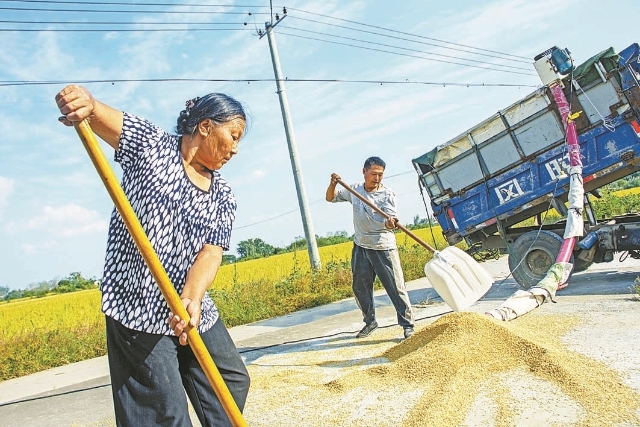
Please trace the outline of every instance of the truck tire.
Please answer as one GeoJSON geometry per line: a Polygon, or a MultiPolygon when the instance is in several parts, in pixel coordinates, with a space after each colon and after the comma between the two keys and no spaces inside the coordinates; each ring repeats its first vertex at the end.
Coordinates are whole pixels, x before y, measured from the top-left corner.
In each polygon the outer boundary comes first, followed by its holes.
{"type": "MultiPolygon", "coordinates": [[[[544,230],[538,231],[531,231],[518,237],[511,246],[509,257],[509,267],[514,278],[522,288],[527,289],[539,283],[545,276],[550,267],[554,264],[563,241],[562,237],[552,232],[544,230]]],[[[573,262],[573,255],[570,262],[573,262]]]]}
{"type": "Polygon", "coordinates": [[[592,265],[594,261],[586,261],[579,258],[578,257],[574,257],[574,263],[573,272],[580,272],[585,271],[592,265]]]}

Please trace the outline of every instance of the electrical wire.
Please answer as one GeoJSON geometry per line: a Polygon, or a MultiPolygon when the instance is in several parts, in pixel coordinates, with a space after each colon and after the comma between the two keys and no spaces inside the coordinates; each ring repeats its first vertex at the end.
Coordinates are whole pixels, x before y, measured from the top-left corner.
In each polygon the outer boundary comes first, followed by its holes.
{"type": "Polygon", "coordinates": [[[129,6],[139,6],[143,7],[150,6],[159,6],[182,7],[233,7],[237,8],[241,7],[248,8],[268,8],[268,6],[250,5],[220,4],[186,4],[164,3],[142,3],[120,2],[88,1],[59,1],[37,0],[0,0],[3,2],[26,3],[60,4],[71,4],[94,5],[106,5],[129,6]]]}
{"type": "MultiPolygon", "coordinates": [[[[295,209],[288,211],[269,218],[252,223],[243,225],[238,227],[234,227],[234,230],[246,228],[267,222],[274,220],[293,213],[299,212],[299,209],[295,209]]],[[[407,171],[387,176],[383,178],[388,179],[408,174],[414,171],[407,171]]],[[[309,205],[313,205],[321,202],[326,200],[323,198],[310,203],[309,205]]]]}
{"type": "MultiPolygon", "coordinates": [[[[17,11],[42,12],[89,13],[120,13],[137,14],[141,13],[148,14],[197,14],[201,15],[205,13],[225,15],[269,15],[269,12],[240,12],[218,11],[204,12],[206,11],[181,11],[173,10],[169,11],[157,10],[139,10],[89,9],[61,9],[39,8],[26,8],[4,7],[0,7],[0,10],[17,11]]],[[[119,3],[119,5],[132,7],[138,6],[138,4],[132,3],[119,3]]]]}
{"type": "MultiPolygon", "coordinates": [[[[207,31],[254,31],[249,28],[190,28],[154,29],[119,29],[115,28],[105,29],[53,29],[0,29],[0,32],[75,32],[79,33],[90,32],[146,32],[144,33],[153,32],[164,32],[207,31]]],[[[230,26],[234,24],[226,24],[230,26]]]]}
{"type": "Polygon", "coordinates": [[[392,54],[401,56],[410,57],[432,61],[476,68],[494,71],[531,76],[536,75],[532,73],[526,73],[515,71],[504,70],[496,69],[474,65],[454,62],[450,61],[427,58],[421,56],[406,54],[368,47],[352,45],[350,44],[304,36],[284,32],[280,31],[279,34],[306,39],[341,45],[362,49],[392,54]]]}
{"type": "MultiPolygon", "coordinates": [[[[238,351],[241,354],[257,351],[261,351],[276,347],[307,342],[320,339],[330,338],[346,334],[353,335],[359,331],[344,331],[325,335],[321,335],[297,340],[286,341],[281,343],[259,347],[253,347],[246,349],[239,348],[238,351]]],[[[414,322],[416,322],[428,319],[437,318],[453,312],[453,310],[447,310],[447,311],[414,319],[414,322]]],[[[398,326],[395,324],[390,325],[380,326],[378,329],[384,329],[398,326]]]]}
{"type": "MultiPolygon", "coordinates": [[[[505,60],[530,63],[529,58],[452,42],[390,29],[383,27],[311,12],[300,9],[288,9],[300,12],[385,31],[433,41],[440,43],[465,48],[461,49],[394,36],[323,22],[290,15],[296,19],[373,34],[385,37],[389,37],[417,43],[425,44],[441,48],[454,50],[472,54],[489,56],[505,60]],[[502,55],[497,56],[492,54],[502,55]]],[[[3,0],[7,2],[54,5],[70,5],[123,6],[137,8],[153,7],[158,6],[200,8],[204,7],[211,8],[245,8],[260,9],[269,8],[269,12],[251,12],[247,15],[270,15],[273,23],[273,6],[270,0],[270,6],[221,4],[193,4],[149,3],[144,4],[123,2],[73,1],[18,0],[3,0]]],[[[188,11],[172,10],[168,11],[150,10],[109,10],[87,9],[61,9],[12,7],[0,7],[2,10],[25,11],[56,12],[114,13],[152,13],[175,14],[192,14],[213,13],[229,15],[242,15],[248,12],[214,11],[188,11]]]]}
{"type": "MultiPolygon", "coordinates": [[[[114,84],[117,83],[146,82],[144,83],[163,82],[234,82],[238,83],[271,82],[277,81],[277,79],[214,79],[184,78],[164,78],[160,79],[107,79],[73,80],[31,81],[24,80],[20,81],[0,81],[0,87],[8,86],[44,85],[79,84],[108,83],[114,84]]],[[[475,83],[441,82],[413,81],[407,79],[403,81],[375,80],[322,79],[303,79],[285,78],[284,81],[288,82],[311,83],[353,83],[382,85],[386,84],[417,85],[435,85],[444,87],[448,86],[457,87],[538,87],[533,85],[519,84],[489,83],[475,83]]]]}
{"type": "Polygon", "coordinates": [[[484,61],[463,58],[455,56],[435,53],[431,52],[397,46],[348,37],[309,30],[281,25],[280,28],[283,28],[298,31],[333,37],[354,41],[358,42],[371,44],[414,52],[429,55],[442,57],[459,60],[502,67],[528,71],[532,69],[507,65],[492,63],[484,61]]]}
{"type": "Polygon", "coordinates": [[[99,21],[20,21],[0,20],[0,23],[19,24],[42,24],[65,25],[160,25],[183,25],[187,24],[192,25],[231,25],[236,23],[224,22],[191,22],[187,21],[177,22],[127,22],[105,21],[97,22],[99,21]]]}
{"type": "MultiPolygon", "coordinates": [[[[532,61],[528,58],[523,56],[510,54],[466,45],[429,37],[396,30],[389,29],[384,27],[363,23],[351,20],[343,19],[317,13],[294,8],[288,8],[289,11],[294,10],[300,12],[337,20],[363,26],[382,30],[405,35],[440,42],[470,49],[502,55],[523,60],[532,61]]],[[[336,25],[334,24],[323,23],[329,25],[336,25]]],[[[313,22],[324,23],[317,21],[311,21],[313,22]]],[[[301,20],[305,18],[297,18],[301,20]]],[[[439,46],[443,48],[447,46],[439,46]]]]}

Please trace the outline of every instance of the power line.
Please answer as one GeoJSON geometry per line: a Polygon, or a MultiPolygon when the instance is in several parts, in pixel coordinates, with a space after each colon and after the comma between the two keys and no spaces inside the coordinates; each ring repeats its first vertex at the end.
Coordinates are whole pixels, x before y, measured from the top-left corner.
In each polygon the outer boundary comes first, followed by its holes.
{"type": "Polygon", "coordinates": [[[435,53],[397,46],[391,45],[359,39],[331,34],[298,28],[281,25],[280,28],[288,29],[305,32],[338,38],[365,43],[409,51],[413,52],[459,60],[495,66],[528,71],[531,69],[494,63],[470,59],[463,58],[456,56],[435,53]]]}
{"type": "MultiPolygon", "coordinates": [[[[262,220],[252,223],[243,225],[238,227],[234,227],[234,230],[251,227],[257,225],[274,220],[293,213],[299,212],[299,209],[295,209],[290,211],[262,220]]],[[[416,172],[413,170],[403,172],[392,175],[386,176],[383,178],[388,179],[392,178],[403,175],[416,172]]],[[[324,197],[323,199],[319,199],[309,204],[311,205],[316,204],[320,202],[325,201],[324,197]]],[[[402,193],[405,194],[410,194],[408,193],[402,193]]]]}
{"type": "MultiPolygon", "coordinates": [[[[507,58],[500,56],[476,52],[434,44],[417,40],[408,39],[403,37],[394,36],[386,34],[354,28],[341,25],[312,20],[289,15],[290,16],[295,19],[316,23],[359,32],[369,34],[415,43],[461,52],[476,55],[490,57],[508,61],[531,64],[531,60],[527,60],[511,58],[507,58]]],[[[419,37],[418,35],[413,37],[419,37]]]]}
{"type": "MultiPolygon", "coordinates": [[[[24,8],[4,7],[0,7],[0,10],[42,12],[65,12],[88,13],[125,13],[134,14],[138,13],[151,14],[197,14],[201,15],[205,13],[227,15],[269,15],[269,12],[239,12],[217,11],[206,12],[204,11],[179,11],[173,10],[169,11],[155,10],[122,10],[86,9],[60,9],[38,8],[24,8]]],[[[126,3],[119,3],[119,5],[126,6],[137,6],[136,4],[126,3]]]]}
{"type": "MultiPolygon", "coordinates": [[[[476,47],[433,38],[390,29],[383,27],[340,18],[330,16],[294,8],[290,8],[287,10],[295,10],[299,12],[305,13],[350,23],[367,27],[374,28],[405,35],[439,42],[449,44],[456,46],[463,47],[480,51],[487,52],[530,61],[530,58],[522,56],[505,53],[476,47]]],[[[324,23],[328,25],[334,25],[332,24],[324,23]]],[[[444,45],[439,47],[445,47],[444,45]]]]}
{"type": "MultiPolygon", "coordinates": [[[[277,79],[221,79],[177,78],[165,78],[161,79],[103,79],[81,80],[24,81],[0,81],[0,87],[7,86],[50,85],[77,84],[106,83],[114,84],[119,83],[143,82],[147,83],[164,82],[233,82],[240,83],[267,82],[275,82],[277,79]]],[[[475,83],[441,82],[413,81],[407,79],[403,81],[371,80],[324,79],[306,79],[284,78],[288,82],[334,83],[350,83],[373,84],[379,85],[392,84],[429,85],[439,86],[466,87],[538,87],[537,85],[492,83],[475,83]]]]}
{"type": "Polygon", "coordinates": [[[237,8],[241,7],[252,8],[268,8],[268,6],[250,5],[220,4],[186,4],[164,3],[144,3],[118,2],[105,2],[83,1],[59,1],[37,0],[0,0],[6,2],[33,3],[56,4],[63,4],[102,5],[135,6],[145,7],[148,6],[160,6],[183,7],[232,7],[237,8]]]}
{"type": "MultiPolygon", "coordinates": [[[[149,29],[125,29],[113,28],[91,29],[55,29],[51,28],[33,29],[0,29],[0,32],[77,32],[81,33],[86,32],[173,32],[196,31],[205,31],[209,32],[214,31],[254,31],[250,28],[173,28],[149,29]]],[[[230,26],[234,24],[226,24],[230,26]]],[[[236,25],[242,25],[241,23],[236,25]]]]}
{"type": "Polygon", "coordinates": [[[532,73],[526,73],[515,71],[496,69],[493,68],[455,62],[430,58],[426,58],[422,56],[412,55],[389,51],[381,49],[372,48],[333,41],[320,39],[312,37],[308,37],[284,32],[280,31],[279,34],[306,39],[341,45],[362,49],[392,54],[402,56],[410,57],[432,61],[476,68],[494,71],[531,76],[536,75],[532,73]]]}
{"type": "MultiPolygon", "coordinates": [[[[49,24],[72,25],[182,25],[186,24],[195,25],[231,25],[235,23],[223,22],[196,22],[196,23],[187,21],[177,22],[127,22],[105,21],[22,21],[0,20],[0,23],[23,24],[49,24]]],[[[7,1],[5,0],[0,0],[1,1],[7,1]]]]}

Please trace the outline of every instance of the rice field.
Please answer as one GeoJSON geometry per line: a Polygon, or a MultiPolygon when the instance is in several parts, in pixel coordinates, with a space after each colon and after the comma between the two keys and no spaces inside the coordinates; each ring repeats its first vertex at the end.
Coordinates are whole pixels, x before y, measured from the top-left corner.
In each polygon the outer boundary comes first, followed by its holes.
{"type": "Polygon", "coordinates": [[[640,194],[640,187],[633,187],[635,188],[631,188],[620,190],[615,191],[611,193],[613,195],[618,197],[622,197],[630,195],[640,194]]]}
{"type": "MultiPolygon", "coordinates": [[[[351,293],[349,264],[353,242],[318,248],[324,266],[330,267],[317,274],[310,274],[310,265],[306,249],[259,259],[222,266],[210,292],[214,297],[227,326],[234,326],[288,313],[304,308],[328,303],[345,297],[351,293]]],[[[16,300],[0,304],[0,320],[4,326],[0,331],[0,381],[99,356],[106,354],[106,339],[104,331],[104,318],[100,308],[100,290],[95,289],[30,299],[16,300]]],[[[423,275],[422,268],[430,256],[426,249],[417,247],[417,243],[403,233],[398,233],[397,238],[406,279],[410,280],[423,275]]],[[[432,240],[430,228],[414,230],[415,235],[431,244],[443,249],[446,245],[439,227],[434,227],[432,231],[437,241],[432,240]]]]}
{"type": "Polygon", "coordinates": [[[25,375],[45,369],[104,355],[106,351],[106,339],[104,331],[104,318],[100,310],[100,293],[98,289],[89,290],[10,302],[0,306],[0,321],[4,326],[0,330],[0,381],[25,375]]]}
{"type": "MultiPolygon", "coordinates": [[[[290,276],[295,270],[302,273],[310,271],[310,265],[306,247],[295,252],[279,254],[266,258],[262,258],[225,265],[220,268],[213,286],[214,289],[226,289],[233,287],[234,283],[239,283],[260,280],[264,280],[276,282],[290,276]]],[[[352,242],[346,242],[336,245],[326,246],[318,248],[322,264],[332,261],[347,261],[351,259],[352,242]]],[[[396,236],[398,246],[413,247],[419,244],[404,233],[400,232],[396,236]]],[[[421,239],[431,244],[434,243],[429,227],[411,231],[421,239]]],[[[443,237],[440,226],[434,226],[432,231],[436,239],[435,243],[438,247],[442,248],[448,245],[443,237]]]]}

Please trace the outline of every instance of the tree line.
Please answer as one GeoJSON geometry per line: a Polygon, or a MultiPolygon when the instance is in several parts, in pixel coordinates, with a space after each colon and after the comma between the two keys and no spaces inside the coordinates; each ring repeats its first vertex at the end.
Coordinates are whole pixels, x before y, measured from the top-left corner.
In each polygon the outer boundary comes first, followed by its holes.
{"type": "MultiPolygon", "coordinates": [[[[5,286],[0,286],[0,301],[9,301],[21,298],[34,297],[42,297],[49,294],[59,294],[88,289],[98,288],[100,284],[100,279],[83,277],[80,272],[73,272],[61,279],[55,278],[51,280],[38,282],[29,284],[27,289],[11,289],[5,286]]],[[[292,243],[284,247],[274,246],[259,238],[248,239],[239,242],[236,251],[238,255],[224,254],[222,264],[228,264],[266,257],[282,253],[293,252],[299,250],[306,250],[306,237],[297,237],[292,243]]],[[[327,246],[353,241],[353,235],[349,235],[346,231],[329,232],[325,237],[315,235],[318,247],[327,246]]],[[[429,226],[430,221],[416,215],[412,223],[405,226],[410,229],[416,229],[429,226]]]]}
{"type": "MultiPolygon", "coordinates": [[[[223,254],[223,265],[226,264],[271,256],[281,253],[293,252],[297,250],[305,250],[307,243],[306,238],[302,237],[297,237],[292,243],[284,247],[278,247],[270,244],[259,238],[249,239],[240,241],[236,251],[239,255],[223,254]]],[[[316,235],[316,242],[318,247],[328,246],[346,242],[353,241],[353,235],[349,235],[346,231],[331,232],[324,237],[316,235]]],[[[423,228],[436,223],[425,218],[421,218],[417,214],[413,219],[413,223],[405,225],[409,229],[416,229],[423,228]]]]}
{"type": "Polygon", "coordinates": [[[59,294],[72,292],[82,290],[98,288],[100,281],[95,278],[84,278],[80,272],[72,272],[67,277],[60,279],[54,279],[47,281],[32,283],[25,289],[16,289],[12,290],[8,287],[4,286],[0,286],[0,301],[9,301],[21,298],[36,297],[42,297],[49,294],[59,294]]]}

